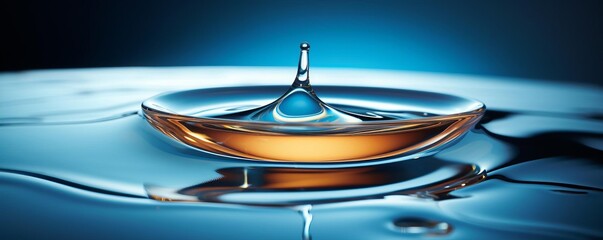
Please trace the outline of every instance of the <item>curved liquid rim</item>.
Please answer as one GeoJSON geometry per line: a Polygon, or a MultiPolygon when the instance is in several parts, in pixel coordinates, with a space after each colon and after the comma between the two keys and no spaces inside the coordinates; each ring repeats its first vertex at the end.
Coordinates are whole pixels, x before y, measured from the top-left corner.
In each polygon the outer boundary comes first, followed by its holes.
{"type": "Polygon", "coordinates": [[[223,91],[231,89],[235,89],[241,87],[259,87],[263,88],[276,87],[284,87],[285,89],[289,86],[271,85],[255,85],[250,86],[221,87],[213,88],[203,88],[188,90],[166,92],[152,97],[142,102],[141,107],[143,110],[156,112],[162,114],[170,115],[170,117],[181,118],[188,121],[195,120],[207,122],[236,124],[241,125],[251,125],[269,127],[280,127],[284,126],[303,127],[325,127],[358,126],[373,126],[397,124],[407,124],[422,123],[459,117],[474,114],[482,116],[486,109],[486,105],[478,100],[446,94],[426,91],[410,90],[390,88],[384,88],[344,86],[333,85],[321,86],[319,88],[323,87],[344,88],[353,88],[379,91],[380,90],[396,91],[405,92],[403,91],[453,98],[460,100],[469,102],[478,105],[475,109],[467,111],[444,115],[422,117],[418,119],[382,120],[377,120],[364,122],[348,123],[324,122],[305,122],[281,123],[261,121],[228,119],[208,117],[202,117],[185,115],[174,112],[168,112],[159,110],[150,106],[149,102],[156,99],[183,92],[193,92],[202,90],[206,91],[211,90],[218,90],[223,91]]]}

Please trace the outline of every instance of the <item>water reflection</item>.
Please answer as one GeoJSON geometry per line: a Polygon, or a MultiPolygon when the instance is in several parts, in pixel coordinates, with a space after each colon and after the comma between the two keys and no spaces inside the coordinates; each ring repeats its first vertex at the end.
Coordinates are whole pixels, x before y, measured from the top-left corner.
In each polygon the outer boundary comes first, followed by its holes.
{"type": "Polygon", "coordinates": [[[450,197],[448,193],[454,190],[471,185],[485,179],[485,172],[474,165],[449,162],[430,157],[372,166],[344,168],[296,168],[274,167],[244,167],[224,168],[216,170],[221,176],[213,180],[187,187],[171,189],[154,185],[146,185],[147,192],[151,198],[162,201],[186,201],[219,202],[259,205],[292,205],[341,201],[348,201],[356,199],[381,198],[387,195],[411,195],[424,198],[443,199],[450,197]]]}

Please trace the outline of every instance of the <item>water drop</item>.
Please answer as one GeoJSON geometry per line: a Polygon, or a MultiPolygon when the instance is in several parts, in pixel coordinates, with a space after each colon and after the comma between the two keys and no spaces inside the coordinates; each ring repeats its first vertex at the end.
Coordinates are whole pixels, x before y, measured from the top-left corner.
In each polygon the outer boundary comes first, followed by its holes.
{"type": "Polygon", "coordinates": [[[288,90],[279,98],[273,102],[265,106],[235,113],[215,116],[216,118],[270,122],[290,123],[311,122],[353,123],[375,120],[385,120],[394,118],[386,116],[353,113],[351,112],[338,109],[322,101],[316,94],[310,82],[310,68],[309,55],[310,45],[305,42],[300,44],[300,54],[296,77],[288,90]]]}

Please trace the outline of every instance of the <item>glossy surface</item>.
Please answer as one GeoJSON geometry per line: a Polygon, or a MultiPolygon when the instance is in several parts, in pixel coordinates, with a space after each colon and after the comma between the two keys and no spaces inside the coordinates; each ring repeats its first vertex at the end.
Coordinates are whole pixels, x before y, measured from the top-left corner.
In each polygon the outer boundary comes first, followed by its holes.
{"type": "Polygon", "coordinates": [[[324,85],[338,86],[354,75],[359,86],[438,92],[481,100],[490,107],[485,116],[464,138],[435,155],[378,165],[340,164],[339,171],[301,164],[285,164],[245,161],[203,153],[175,142],[154,130],[138,112],[140,102],[163,91],[261,84],[272,85],[281,83],[294,69],[270,68],[151,68],[58,70],[0,74],[0,158],[0,211],[4,216],[0,223],[0,239],[36,238],[87,239],[130,238],[281,239],[475,239],[595,239],[603,237],[600,205],[603,200],[603,121],[602,90],[595,87],[557,84],[520,79],[345,69],[317,69],[312,72],[315,78],[326,79],[324,85]],[[224,79],[202,83],[197,79],[224,79]],[[413,79],[407,84],[402,84],[402,79],[413,79]]]}

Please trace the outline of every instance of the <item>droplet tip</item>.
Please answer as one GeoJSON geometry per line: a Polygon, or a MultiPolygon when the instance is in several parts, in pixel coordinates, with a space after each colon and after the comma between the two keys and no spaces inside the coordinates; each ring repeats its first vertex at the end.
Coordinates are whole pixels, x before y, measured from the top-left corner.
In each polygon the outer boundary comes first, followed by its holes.
{"type": "Polygon", "coordinates": [[[305,42],[302,42],[300,45],[300,49],[303,50],[309,50],[310,48],[310,47],[309,43],[305,42]]]}

